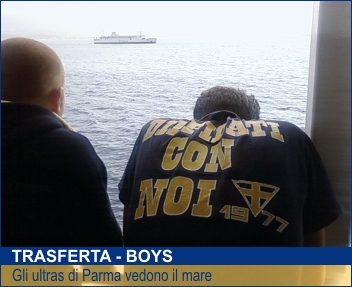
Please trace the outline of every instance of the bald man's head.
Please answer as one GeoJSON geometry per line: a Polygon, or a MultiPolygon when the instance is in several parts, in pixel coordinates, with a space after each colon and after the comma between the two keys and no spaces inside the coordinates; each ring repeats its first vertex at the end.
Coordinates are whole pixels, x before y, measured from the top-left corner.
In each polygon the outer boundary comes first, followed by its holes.
{"type": "Polygon", "coordinates": [[[57,54],[50,48],[44,44],[35,40],[26,38],[11,38],[2,41],[2,99],[15,102],[28,103],[40,105],[62,115],[64,102],[64,90],[65,75],[63,66],[61,61],[57,54]]]}

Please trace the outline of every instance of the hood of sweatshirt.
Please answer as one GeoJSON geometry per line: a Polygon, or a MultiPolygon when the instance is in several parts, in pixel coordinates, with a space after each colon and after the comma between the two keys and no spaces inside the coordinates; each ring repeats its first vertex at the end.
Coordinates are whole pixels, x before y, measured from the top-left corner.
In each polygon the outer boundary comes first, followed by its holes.
{"type": "Polygon", "coordinates": [[[4,102],[2,100],[1,107],[2,143],[6,142],[8,143],[25,140],[45,134],[55,129],[64,128],[73,131],[73,129],[59,116],[49,110],[37,105],[20,103],[4,102]]]}

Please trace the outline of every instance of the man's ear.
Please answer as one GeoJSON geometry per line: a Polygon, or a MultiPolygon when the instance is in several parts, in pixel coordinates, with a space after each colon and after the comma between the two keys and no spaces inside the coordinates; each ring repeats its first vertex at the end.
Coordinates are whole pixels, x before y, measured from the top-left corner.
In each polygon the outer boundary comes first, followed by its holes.
{"type": "Polygon", "coordinates": [[[50,103],[49,101],[50,109],[51,111],[61,116],[63,112],[63,103],[64,91],[63,87],[61,87],[56,89],[55,89],[51,92],[50,97],[50,103]]]}

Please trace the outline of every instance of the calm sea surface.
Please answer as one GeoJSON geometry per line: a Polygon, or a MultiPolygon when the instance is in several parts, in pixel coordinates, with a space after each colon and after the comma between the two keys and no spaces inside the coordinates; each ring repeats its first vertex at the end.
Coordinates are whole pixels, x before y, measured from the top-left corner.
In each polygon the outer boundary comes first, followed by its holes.
{"type": "Polygon", "coordinates": [[[64,117],[74,129],[89,138],[99,155],[107,166],[109,180],[108,190],[113,209],[117,219],[122,228],[123,206],[118,198],[118,183],[122,175],[134,143],[141,127],[149,120],[160,117],[192,118],[192,110],[196,99],[203,90],[218,85],[240,87],[255,95],[261,106],[261,118],[289,121],[304,129],[308,78],[310,37],[301,36],[277,37],[240,38],[233,40],[217,40],[212,42],[207,39],[181,39],[159,38],[157,44],[147,45],[93,45],[93,39],[61,39],[41,40],[56,51],[63,61],[66,72],[66,105],[64,117]]]}

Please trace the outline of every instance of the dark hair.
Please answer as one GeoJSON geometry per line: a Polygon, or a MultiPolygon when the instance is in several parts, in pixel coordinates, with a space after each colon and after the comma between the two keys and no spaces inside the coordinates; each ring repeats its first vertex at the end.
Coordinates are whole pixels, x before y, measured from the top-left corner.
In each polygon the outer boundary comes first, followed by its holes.
{"type": "Polygon", "coordinates": [[[236,113],[241,119],[248,120],[255,120],[259,119],[260,109],[260,105],[252,94],[247,94],[245,90],[237,88],[220,86],[216,86],[202,92],[198,98],[195,105],[193,114],[195,119],[200,119],[207,114],[217,111],[222,110],[227,110],[236,113]]]}

